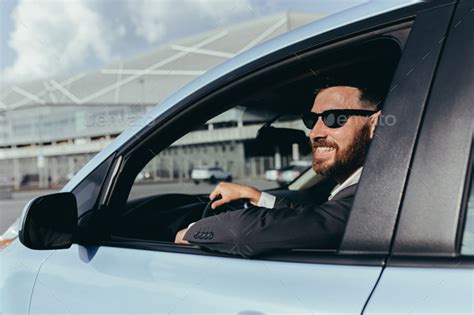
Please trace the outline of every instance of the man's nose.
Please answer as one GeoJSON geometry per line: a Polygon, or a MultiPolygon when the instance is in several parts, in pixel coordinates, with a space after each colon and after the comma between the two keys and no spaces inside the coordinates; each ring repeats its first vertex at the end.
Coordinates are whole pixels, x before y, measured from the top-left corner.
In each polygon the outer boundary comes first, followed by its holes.
{"type": "Polygon", "coordinates": [[[328,128],[324,123],[322,119],[322,117],[318,117],[318,119],[312,129],[311,128],[310,137],[311,139],[320,138],[325,138],[327,135],[327,130],[328,128]]]}

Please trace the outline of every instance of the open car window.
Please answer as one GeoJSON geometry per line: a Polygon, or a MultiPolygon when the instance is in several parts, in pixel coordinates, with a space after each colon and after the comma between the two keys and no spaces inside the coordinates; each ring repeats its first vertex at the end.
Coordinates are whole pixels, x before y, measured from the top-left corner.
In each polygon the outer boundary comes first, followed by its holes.
{"type": "MultiPolygon", "coordinates": [[[[112,237],[172,243],[177,231],[189,223],[200,220],[209,201],[208,195],[219,181],[229,181],[249,185],[295,202],[319,204],[326,202],[336,182],[331,179],[316,175],[310,168],[312,155],[308,137],[309,133],[301,119],[302,114],[311,110],[316,89],[321,87],[328,77],[341,77],[341,84],[380,84],[381,90],[389,86],[410,27],[406,25],[398,29],[391,29],[392,36],[384,36],[360,42],[350,43],[340,48],[317,54],[308,53],[307,57],[269,69],[225,88],[177,114],[159,132],[143,141],[141,145],[124,157],[125,162],[118,185],[114,207],[115,218],[111,231],[112,237]],[[282,128],[282,133],[269,132],[265,138],[259,131],[265,127],[282,128]],[[287,187],[294,180],[303,178],[308,184],[287,187]],[[168,222],[171,217],[178,223],[158,227],[159,222],[168,222]]],[[[244,200],[226,205],[220,212],[242,209],[248,206],[244,200]]]]}
{"type": "MultiPolygon", "coordinates": [[[[176,141],[172,145],[160,152],[139,172],[134,181],[128,200],[131,201],[135,199],[169,193],[202,194],[209,194],[217,183],[223,181],[250,185],[261,190],[273,189],[295,178],[309,166],[308,162],[311,158],[309,148],[309,142],[302,144],[286,142],[274,145],[267,145],[257,138],[258,129],[279,115],[277,113],[263,109],[254,109],[242,106],[236,106],[208,120],[176,141]],[[274,171],[280,175],[273,177],[265,176],[269,171],[274,171]],[[282,181],[281,174],[286,180],[282,181]]],[[[297,115],[288,115],[279,119],[271,126],[287,128],[308,132],[297,115]]]]}

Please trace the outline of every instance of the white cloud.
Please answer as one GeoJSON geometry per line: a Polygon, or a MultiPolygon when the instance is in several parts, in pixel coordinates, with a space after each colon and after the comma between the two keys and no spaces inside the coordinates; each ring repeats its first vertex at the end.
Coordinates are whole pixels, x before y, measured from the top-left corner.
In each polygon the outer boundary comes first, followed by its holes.
{"type": "Polygon", "coordinates": [[[92,6],[93,2],[77,0],[64,1],[58,0],[40,1],[20,0],[13,14],[14,30],[10,35],[8,44],[16,53],[16,60],[12,65],[6,68],[2,74],[4,80],[11,82],[48,77],[66,72],[72,69],[80,69],[84,62],[89,58],[105,61],[111,57],[110,44],[113,40],[114,36],[105,26],[100,15],[93,10],[92,6]]]}
{"type": "Polygon", "coordinates": [[[131,20],[135,27],[136,34],[151,43],[158,42],[176,36],[184,35],[191,32],[227,24],[245,17],[251,17],[255,14],[249,0],[230,1],[222,0],[202,0],[186,1],[164,0],[142,0],[128,2],[131,20]]]}
{"type": "Polygon", "coordinates": [[[11,19],[14,24],[8,40],[3,40],[2,45],[8,45],[16,55],[14,61],[0,72],[0,77],[6,83],[46,78],[61,74],[70,75],[108,63],[114,58],[127,56],[138,51],[149,49],[155,45],[184,36],[239,22],[246,19],[252,19],[262,15],[261,6],[266,0],[256,1],[250,0],[80,0],[19,0],[11,19]]]}

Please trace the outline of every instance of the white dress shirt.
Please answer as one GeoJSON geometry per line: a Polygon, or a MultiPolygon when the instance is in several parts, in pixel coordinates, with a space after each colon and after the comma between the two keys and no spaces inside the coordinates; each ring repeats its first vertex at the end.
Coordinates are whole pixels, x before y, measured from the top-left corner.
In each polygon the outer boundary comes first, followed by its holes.
{"type": "Polygon", "coordinates": [[[359,169],[355,171],[352,175],[341,184],[335,186],[331,192],[330,196],[328,198],[329,201],[333,199],[335,195],[344,189],[348,187],[356,184],[359,182],[363,168],[361,166],[359,169]]]}
{"type": "MultiPolygon", "coordinates": [[[[328,197],[328,201],[332,200],[337,193],[350,186],[358,183],[360,178],[361,174],[363,168],[361,167],[357,170],[348,178],[341,184],[335,186],[331,192],[330,196],[328,197]]],[[[262,207],[268,208],[272,209],[275,205],[276,197],[268,193],[262,192],[259,200],[258,201],[257,206],[262,207]]]]}

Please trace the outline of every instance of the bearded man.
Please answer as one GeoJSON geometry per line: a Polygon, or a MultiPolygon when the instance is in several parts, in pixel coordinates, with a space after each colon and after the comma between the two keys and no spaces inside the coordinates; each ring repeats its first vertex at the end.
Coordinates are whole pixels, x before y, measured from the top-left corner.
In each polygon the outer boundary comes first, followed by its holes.
{"type": "Polygon", "coordinates": [[[378,108],[379,99],[362,88],[347,86],[333,86],[316,91],[316,96],[311,112],[304,114],[303,119],[305,126],[311,129],[310,136],[312,147],[312,167],[317,174],[332,177],[338,184],[332,191],[327,201],[321,204],[299,204],[282,197],[276,197],[249,186],[223,182],[217,185],[210,195],[211,200],[222,197],[211,204],[213,209],[235,200],[246,199],[256,207],[225,212],[190,224],[187,228],[180,230],[176,235],[175,242],[183,244],[196,244],[212,250],[249,257],[274,250],[289,249],[337,249],[342,239],[353,201],[367,150],[374,133],[381,112],[378,108]]]}

